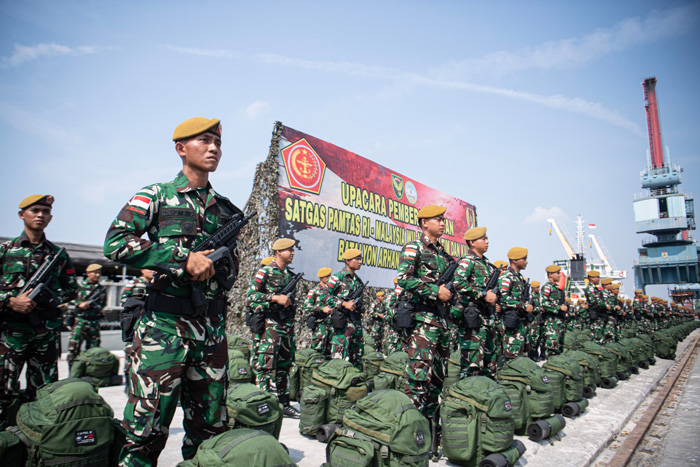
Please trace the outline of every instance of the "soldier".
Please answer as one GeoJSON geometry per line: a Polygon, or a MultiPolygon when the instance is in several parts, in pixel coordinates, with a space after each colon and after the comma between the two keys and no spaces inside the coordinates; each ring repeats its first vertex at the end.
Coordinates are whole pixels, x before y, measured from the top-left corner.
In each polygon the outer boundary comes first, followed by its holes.
{"type": "MultiPolygon", "coordinates": [[[[259,325],[265,323],[259,322],[258,330],[251,325],[251,320],[253,316],[253,311],[248,300],[246,298],[245,324],[250,327],[250,330],[252,338],[251,359],[251,365],[254,367],[263,332],[264,334],[264,326],[259,325]]],[[[274,259],[272,256],[263,258],[260,262],[261,266],[268,266],[274,259]]],[[[255,273],[252,274],[251,281],[255,278],[255,273]]]]}
{"type": "Polygon", "coordinates": [[[361,317],[363,310],[362,301],[357,306],[353,300],[348,300],[361,286],[361,280],[356,273],[361,267],[362,259],[361,251],[357,249],[346,249],[342,257],[346,265],[343,270],[332,275],[328,283],[328,294],[324,298],[325,302],[332,310],[331,318],[334,332],[331,344],[331,356],[335,359],[343,359],[351,362],[358,369],[362,370],[363,339],[361,317]]]}
{"type": "Polygon", "coordinates": [[[528,353],[528,357],[535,361],[540,361],[540,352],[542,345],[542,340],[543,332],[541,328],[544,322],[540,307],[540,289],[541,283],[538,281],[532,281],[530,284],[531,289],[529,302],[533,305],[533,312],[527,316],[532,317],[528,326],[529,349],[528,353]]]}
{"type": "Polygon", "coordinates": [[[445,286],[436,284],[443,273],[453,260],[439,241],[445,230],[444,207],[432,205],[422,208],[418,213],[418,220],[422,233],[421,237],[406,244],[401,251],[398,269],[398,284],[406,295],[400,302],[397,312],[397,321],[405,326],[404,315],[415,311],[415,322],[412,327],[407,327],[408,334],[406,351],[409,357],[405,376],[406,380],[404,392],[411,397],[414,404],[427,418],[431,419],[437,407],[443,384],[445,373],[445,364],[449,354],[449,337],[445,320],[452,294],[445,286]]]}
{"type": "MultiPolygon", "coordinates": [[[[120,305],[124,307],[126,302],[130,297],[139,298],[145,301],[147,294],[147,288],[151,283],[155,275],[155,271],[148,269],[141,269],[141,276],[131,280],[126,284],[122,293],[120,301],[120,305]]],[[[124,371],[125,379],[130,374],[131,366],[131,350],[132,346],[129,341],[125,346],[124,353],[125,351],[124,371]]],[[[127,379],[124,391],[128,393],[129,383],[127,379]]]]}
{"type": "Polygon", "coordinates": [[[612,293],[611,287],[613,282],[613,278],[604,278],[600,280],[603,287],[601,294],[607,310],[603,331],[604,338],[602,343],[615,342],[617,339],[616,328],[616,324],[618,320],[618,315],[621,309],[615,302],[616,298],[612,293]]]}
{"type": "Polygon", "coordinates": [[[225,404],[228,354],[225,330],[225,320],[227,309],[226,289],[214,278],[214,264],[207,256],[212,250],[192,251],[234,216],[243,216],[242,212],[227,199],[216,192],[208,181],[209,174],[215,171],[222,157],[220,120],[197,117],[177,125],[173,135],[176,150],[183,164],[182,171],[170,182],[153,184],[142,189],[127,202],[111,225],[105,240],[104,254],[113,261],[158,271],[147,297],[143,314],[136,324],[132,347],[132,370],[130,374],[130,391],[124,411],[122,426],[126,431],[126,442],[120,454],[120,465],[155,465],[168,437],[169,425],[180,400],[184,412],[184,435],[182,453],[184,459],[191,459],[202,441],[227,430],[225,404]],[[193,305],[193,295],[201,292],[203,304],[193,305]]]}
{"type": "Polygon", "coordinates": [[[459,261],[459,266],[455,273],[454,286],[457,298],[455,307],[458,311],[456,320],[458,341],[461,355],[460,362],[460,379],[468,376],[481,375],[495,377],[496,361],[494,342],[496,338],[495,304],[499,296],[492,290],[485,290],[494,269],[484,254],[488,251],[489,243],[486,227],[472,227],[464,235],[469,250],[466,256],[459,261]]]}
{"type": "Polygon", "coordinates": [[[294,329],[295,308],[294,297],[278,293],[294,278],[288,267],[294,259],[294,239],[282,238],[275,241],[272,247],[275,253],[274,259],[270,264],[259,269],[253,279],[247,293],[247,298],[255,314],[262,313],[265,319],[265,324],[257,354],[255,368],[257,373],[256,382],[259,388],[274,393],[284,408],[284,416],[300,419],[300,412],[290,404],[289,385],[289,371],[294,361],[295,352],[294,329]]]}
{"type": "Polygon", "coordinates": [[[312,338],[310,347],[328,358],[330,354],[330,340],[332,337],[332,324],[331,326],[329,315],[332,310],[329,306],[325,305],[323,299],[328,293],[328,283],[332,269],[328,267],[323,267],[318,270],[317,275],[319,278],[319,284],[310,289],[304,302],[303,307],[305,314],[310,314],[309,319],[313,318],[312,338]]]}
{"type": "Polygon", "coordinates": [[[500,302],[503,309],[502,318],[504,335],[503,340],[503,354],[506,359],[512,359],[527,353],[527,332],[523,323],[527,319],[527,315],[533,312],[533,306],[524,296],[529,293],[529,285],[521,273],[527,266],[528,249],[520,247],[515,247],[510,249],[507,255],[510,261],[509,268],[499,277],[500,302]]]}
{"type": "Polygon", "coordinates": [[[21,236],[2,243],[0,248],[0,426],[15,423],[11,407],[20,402],[20,374],[27,363],[26,386],[23,397],[25,401],[33,399],[38,387],[58,380],[57,362],[60,355],[59,347],[61,319],[56,306],[73,298],[77,291],[77,281],[72,263],[65,250],[59,257],[58,262],[44,283],[53,296],[50,300],[33,300],[28,297],[29,291],[19,293],[48,256],[55,257],[60,248],[47,240],[44,231],[52,219],[51,211],[54,200],[52,195],[33,195],[22,200],[19,205],[19,218],[25,223],[21,236]]]}
{"type": "Polygon", "coordinates": [[[593,340],[599,343],[604,343],[604,330],[607,319],[607,314],[609,310],[608,306],[605,302],[601,290],[597,288],[600,281],[600,272],[593,270],[587,272],[588,284],[584,290],[585,297],[588,304],[588,315],[590,323],[590,328],[593,334],[593,340]]]}
{"type": "Polygon", "coordinates": [[[86,269],[86,280],[79,284],[78,297],[70,303],[75,307],[66,316],[65,324],[71,332],[67,353],[67,361],[70,367],[80,353],[82,343],[85,342],[85,350],[95,347],[99,347],[101,343],[99,322],[103,316],[102,310],[106,302],[106,288],[99,283],[102,268],[100,264],[92,263],[86,269]]]}
{"type": "Polygon", "coordinates": [[[394,352],[405,350],[405,343],[406,343],[404,331],[397,327],[395,319],[397,305],[400,298],[403,294],[403,290],[397,285],[397,278],[393,278],[394,288],[389,294],[388,297],[385,301],[385,310],[387,329],[387,354],[389,355],[394,352]]]}
{"type": "Polygon", "coordinates": [[[376,293],[376,300],[370,307],[369,314],[370,334],[374,342],[374,347],[377,352],[383,352],[384,326],[386,317],[383,304],[385,296],[384,292],[380,291],[376,293]]]}
{"type": "Polygon", "coordinates": [[[544,347],[546,358],[561,353],[561,347],[564,333],[563,318],[564,314],[568,312],[568,306],[565,302],[564,297],[564,293],[557,285],[560,279],[560,266],[555,265],[551,265],[546,268],[548,282],[542,287],[541,296],[541,305],[544,315],[544,347]]]}

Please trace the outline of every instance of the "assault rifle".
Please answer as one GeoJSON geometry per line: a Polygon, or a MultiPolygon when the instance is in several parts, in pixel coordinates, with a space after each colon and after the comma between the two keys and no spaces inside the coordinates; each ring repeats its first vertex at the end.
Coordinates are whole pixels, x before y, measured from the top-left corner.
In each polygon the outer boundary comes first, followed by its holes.
{"type": "Polygon", "coordinates": [[[446,317],[448,313],[449,309],[445,309],[447,305],[454,303],[455,299],[454,284],[454,276],[459,264],[457,261],[452,261],[443,273],[439,278],[436,284],[439,287],[444,285],[446,289],[452,293],[452,299],[449,301],[444,303],[438,302],[438,311],[441,316],[446,317]]]}
{"type": "MultiPolygon", "coordinates": [[[[253,210],[247,217],[240,214],[235,216],[228,222],[195,248],[191,251],[199,252],[211,249],[216,250],[206,256],[214,263],[215,272],[214,277],[219,284],[227,290],[231,289],[237,277],[238,271],[237,266],[231,254],[237,246],[237,238],[241,230],[249,221],[253,217],[257,215],[257,211],[253,210]]],[[[203,310],[206,306],[206,298],[203,291],[201,282],[195,282],[192,286],[192,302],[197,310],[203,310]]],[[[185,276],[189,281],[192,278],[186,272],[185,276]]]]}
{"type": "MultiPolygon", "coordinates": [[[[96,305],[98,298],[104,290],[99,286],[82,302],[89,302],[87,309],[89,309],[96,305]]],[[[74,327],[75,321],[75,311],[69,313],[66,317],[65,321],[65,325],[70,328],[74,327]]]]}
{"type": "Polygon", "coordinates": [[[499,293],[494,291],[498,285],[498,281],[502,268],[499,268],[494,265],[490,263],[489,264],[494,268],[491,275],[488,280],[485,288],[485,292],[490,292],[499,293]]]}
{"type": "MultiPolygon", "coordinates": [[[[303,278],[304,274],[303,272],[296,274],[292,273],[290,269],[290,273],[293,277],[291,281],[280,291],[278,295],[283,295],[288,297],[292,300],[291,307],[295,307],[294,301],[294,297],[296,290],[297,283],[303,278]]],[[[279,303],[275,303],[270,306],[271,311],[279,313],[280,319],[285,321],[286,317],[285,308],[278,304],[279,303]]],[[[292,317],[293,315],[296,313],[292,313],[292,317]]]]}
{"type": "MultiPolygon", "coordinates": [[[[54,270],[63,266],[64,260],[60,257],[66,248],[60,248],[58,252],[53,255],[48,255],[37,270],[27,282],[24,287],[20,290],[18,295],[22,295],[28,291],[30,291],[27,297],[38,304],[47,304],[54,307],[60,305],[53,293],[46,284],[54,270]]],[[[26,315],[33,327],[37,327],[42,324],[36,312],[32,311],[26,315]]]]}
{"type": "Polygon", "coordinates": [[[362,307],[363,309],[362,302],[363,292],[368,282],[363,282],[359,278],[357,278],[360,283],[360,287],[353,292],[348,298],[348,301],[353,301],[358,312],[358,313],[362,313],[362,307]]]}

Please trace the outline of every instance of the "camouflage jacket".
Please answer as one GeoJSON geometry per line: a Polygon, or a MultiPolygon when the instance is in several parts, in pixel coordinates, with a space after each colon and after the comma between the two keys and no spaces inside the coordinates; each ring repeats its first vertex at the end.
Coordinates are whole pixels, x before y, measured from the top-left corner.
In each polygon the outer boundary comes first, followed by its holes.
{"type": "Polygon", "coordinates": [[[545,313],[554,314],[562,318],[564,315],[560,308],[560,301],[563,293],[557,286],[557,285],[551,282],[548,282],[542,286],[540,294],[540,306],[545,313]]]}
{"type": "MultiPolygon", "coordinates": [[[[104,255],[113,261],[141,268],[153,269],[159,273],[150,290],[177,297],[190,298],[192,289],[192,283],[184,279],[184,269],[190,250],[196,247],[228,221],[233,215],[240,215],[241,211],[226,198],[214,191],[210,184],[200,189],[193,187],[183,172],[179,172],[173,181],[150,185],[140,190],[122,209],[108,230],[104,245],[104,255]],[[141,238],[145,233],[148,239],[141,238]]],[[[199,340],[206,339],[206,326],[216,326],[219,332],[223,332],[225,316],[209,317],[193,317],[146,310],[142,319],[148,325],[170,333],[176,333],[181,337],[199,340]]],[[[226,299],[226,290],[212,277],[203,283],[203,290],[207,298],[226,299]]]]}
{"type": "MultiPolygon", "coordinates": [[[[273,260],[269,265],[261,267],[253,277],[246,296],[246,305],[250,307],[255,313],[268,313],[271,311],[272,297],[279,294],[284,288],[293,278],[292,274],[287,267],[283,271],[273,260]]],[[[284,309],[285,317],[284,322],[291,326],[294,309],[293,304],[284,309]]]]}
{"type": "Polygon", "coordinates": [[[142,276],[137,278],[131,279],[125,286],[123,291],[121,295],[120,304],[123,306],[127,299],[131,297],[144,297],[147,293],[147,289],[149,284],[149,280],[142,276]]]}
{"type": "Polygon", "coordinates": [[[370,323],[374,321],[380,322],[384,322],[386,315],[384,302],[374,301],[370,306],[368,315],[368,319],[370,323]]]}
{"type": "Polygon", "coordinates": [[[100,319],[103,317],[102,310],[106,303],[106,288],[102,285],[98,283],[91,283],[86,280],[79,284],[78,296],[69,303],[74,306],[74,309],[68,312],[67,315],[83,319],[92,320],[100,319]],[[97,292],[96,296],[93,299],[93,305],[83,310],[78,307],[79,304],[89,299],[93,292],[97,292]]]}
{"type": "Polygon", "coordinates": [[[361,285],[361,280],[357,274],[352,274],[344,268],[342,271],[332,274],[328,282],[327,295],[323,297],[324,303],[332,308],[341,309],[343,301],[346,301],[361,285]]]}
{"type": "Polygon", "coordinates": [[[605,310],[606,308],[605,303],[603,299],[603,295],[601,290],[596,287],[596,285],[589,283],[584,290],[584,293],[590,309],[591,308],[598,310],[605,310]]]}
{"type": "Polygon", "coordinates": [[[328,293],[327,285],[323,285],[320,283],[309,290],[302,306],[303,312],[307,316],[313,313],[319,316],[324,306],[323,299],[328,293]]]}
{"type": "Polygon", "coordinates": [[[445,250],[440,242],[431,243],[426,235],[419,239],[408,243],[402,248],[398,270],[398,284],[403,290],[408,302],[415,304],[422,303],[435,308],[438,303],[437,296],[439,289],[437,282],[453,259],[445,250]]]}
{"type": "Polygon", "coordinates": [[[493,269],[486,257],[482,258],[470,250],[467,255],[459,261],[459,266],[456,271],[453,284],[455,290],[458,295],[458,305],[466,306],[470,302],[476,302],[480,301],[485,304],[483,294],[493,269]]]}
{"type": "Polygon", "coordinates": [[[394,319],[395,315],[396,306],[400,297],[402,296],[403,290],[397,285],[388,295],[384,302],[384,306],[386,318],[387,322],[390,322],[394,319]]]}
{"type": "Polygon", "coordinates": [[[499,278],[500,304],[505,308],[524,308],[523,300],[526,288],[529,286],[522,275],[509,267],[506,271],[502,272],[499,278]]]}
{"type": "Polygon", "coordinates": [[[540,311],[541,307],[541,290],[540,288],[540,292],[532,292],[531,290],[531,297],[533,308],[533,313],[536,313],[540,311]]]}
{"type": "MultiPolygon", "coordinates": [[[[9,297],[16,297],[21,289],[41,265],[47,255],[55,253],[60,249],[44,237],[38,245],[32,245],[24,231],[20,236],[0,244],[0,311],[1,321],[12,322],[13,329],[28,331],[34,329],[23,316],[9,309],[9,297]]],[[[47,285],[59,303],[65,303],[76,296],[78,286],[74,267],[66,251],[62,254],[63,260],[63,266],[56,269],[51,278],[47,281],[47,285]]],[[[44,323],[45,328],[37,328],[35,332],[40,332],[46,329],[54,329],[60,326],[61,321],[58,315],[56,318],[44,323]]],[[[39,305],[36,310],[48,309],[46,305],[39,305]]]]}

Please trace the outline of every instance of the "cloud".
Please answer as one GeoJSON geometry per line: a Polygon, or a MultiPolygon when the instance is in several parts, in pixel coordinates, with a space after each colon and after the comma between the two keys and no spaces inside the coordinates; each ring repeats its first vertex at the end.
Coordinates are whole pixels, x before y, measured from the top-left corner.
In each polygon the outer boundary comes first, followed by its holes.
{"type": "Polygon", "coordinates": [[[534,210],[528,217],[524,219],[523,223],[531,223],[546,222],[548,218],[553,218],[558,221],[567,219],[567,216],[564,211],[560,208],[556,206],[548,208],[537,206],[534,210]]]}
{"type": "Polygon", "coordinates": [[[86,46],[70,47],[53,43],[44,43],[33,46],[28,46],[20,44],[15,44],[12,55],[8,57],[0,57],[0,68],[5,69],[19,66],[27,62],[35,60],[43,57],[47,57],[67,55],[82,55],[93,54],[98,51],[98,47],[86,46]]]}
{"type": "Polygon", "coordinates": [[[261,101],[255,101],[247,106],[245,110],[246,116],[250,119],[254,119],[261,115],[265,111],[269,108],[269,104],[261,101]]]}
{"type": "Polygon", "coordinates": [[[167,48],[172,51],[183,54],[209,57],[218,58],[239,58],[242,56],[238,53],[224,49],[206,49],[194,47],[182,47],[170,45],[166,45],[166,49],[167,48]]]}

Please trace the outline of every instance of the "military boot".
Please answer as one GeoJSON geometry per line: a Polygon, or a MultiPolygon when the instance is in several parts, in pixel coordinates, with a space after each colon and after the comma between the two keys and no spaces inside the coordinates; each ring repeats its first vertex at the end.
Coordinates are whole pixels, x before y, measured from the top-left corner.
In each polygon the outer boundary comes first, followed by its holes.
{"type": "Polygon", "coordinates": [[[287,394],[278,396],[279,401],[283,406],[283,413],[285,417],[296,419],[300,419],[300,412],[295,407],[291,405],[290,400],[290,396],[287,394]]]}

